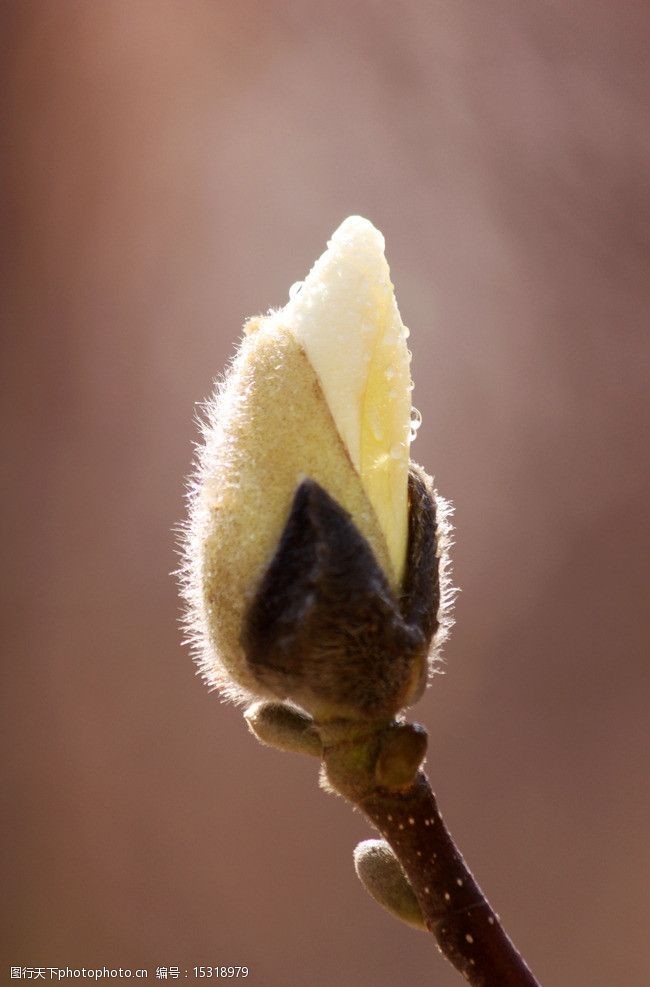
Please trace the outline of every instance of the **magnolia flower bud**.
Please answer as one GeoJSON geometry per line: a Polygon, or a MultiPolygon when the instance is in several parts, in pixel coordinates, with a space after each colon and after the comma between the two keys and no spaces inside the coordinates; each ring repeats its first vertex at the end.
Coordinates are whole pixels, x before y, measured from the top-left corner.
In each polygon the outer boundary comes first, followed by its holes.
{"type": "Polygon", "coordinates": [[[433,637],[443,629],[441,583],[444,567],[445,504],[434,496],[429,477],[409,462],[410,420],[410,360],[383,250],[383,238],[368,221],[352,216],[335,233],[328,248],[284,309],[250,321],[230,370],[210,402],[185,531],[183,581],[189,607],[188,622],[200,669],[209,683],[233,699],[286,698],[318,718],[390,716],[418,696],[426,680],[426,663],[433,637]]]}

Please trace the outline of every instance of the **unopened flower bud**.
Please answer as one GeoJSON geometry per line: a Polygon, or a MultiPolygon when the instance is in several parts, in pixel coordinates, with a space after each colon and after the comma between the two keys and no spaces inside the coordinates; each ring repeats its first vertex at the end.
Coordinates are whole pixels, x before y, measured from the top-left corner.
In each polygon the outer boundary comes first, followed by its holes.
{"type": "Polygon", "coordinates": [[[192,491],[185,544],[184,589],[189,606],[189,623],[201,670],[209,683],[234,699],[266,698],[289,699],[317,718],[390,716],[419,695],[425,681],[427,656],[440,622],[441,534],[445,529],[428,476],[409,463],[410,417],[409,356],[383,250],[383,237],[366,221],[354,216],[339,227],[328,248],[284,309],[250,321],[232,367],[210,403],[192,491]]]}

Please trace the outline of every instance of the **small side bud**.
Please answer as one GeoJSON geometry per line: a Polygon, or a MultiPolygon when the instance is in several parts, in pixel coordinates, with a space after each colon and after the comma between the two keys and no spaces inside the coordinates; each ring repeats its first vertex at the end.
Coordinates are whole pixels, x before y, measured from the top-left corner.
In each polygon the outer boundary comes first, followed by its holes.
{"type": "Polygon", "coordinates": [[[375,768],[375,776],[379,785],[390,790],[397,790],[407,788],[412,784],[426,753],[427,745],[427,734],[423,727],[416,724],[398,723],[392,725],[382,734],[380,749],[375,768]]]}
{"type": "Polygon", "coordinates": [[[382,840],[367,840],[359,844],[354,851],[354,862],[356,873],[366,890],[374,900],[398,919],[415,928],[426,931],[426,927],[418,901],[405,873],[388,844],[382,840]]]}
{"type": "Polygon", "coordinates": [[[321,758],[322,746],[320,738],[310,717],[286,704],[261,701],[253,704],[246,711],[244,716],[249,729],[261,743],[284,751],[307,754],[321,758]]]}

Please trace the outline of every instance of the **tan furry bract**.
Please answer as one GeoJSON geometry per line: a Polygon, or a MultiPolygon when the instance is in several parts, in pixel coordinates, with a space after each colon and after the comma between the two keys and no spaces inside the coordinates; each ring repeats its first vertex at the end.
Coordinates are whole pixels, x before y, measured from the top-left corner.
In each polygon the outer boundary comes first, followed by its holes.
{"type": "Polygon", "coordinates": [[[207,406],[204,439],[190,493],[190,508],[184,543],[183,585],[189,607],[187,623],[199,667],[207,682],[233,700],[246,700],[262,691],[247,669],[240,641],[243,615],[266,567],[272,557],[285,524],[297,486],[307,476],[321,485],[346,509],[374,551],[393,588],[397,590],[384,536],[334,423],[316,375],[294,336],[278,322],[278,314],[248,323],[247,333],[227,376],[207,406]]]}

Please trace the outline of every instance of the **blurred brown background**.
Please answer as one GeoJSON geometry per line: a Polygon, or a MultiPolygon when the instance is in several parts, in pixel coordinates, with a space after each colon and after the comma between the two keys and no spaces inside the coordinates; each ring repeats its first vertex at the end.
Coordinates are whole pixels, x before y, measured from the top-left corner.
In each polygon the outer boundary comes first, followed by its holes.
{"type": "Polygon", "coordinates": [[[650,983],[648,938],[648,459],[647,454],[650,171],[650,13],[645,3],[604,0],[441,0],[431,3],[174,0],[2,2],[5,298],[3,376],[4,776],[3,983],[10,965],[143,966],[219,964],[249,964],[251,987],[453,985],[460,981],[425,937],[397,924],[367,897],[353,874],[351,848],[370,832],[361,817],[318,790],[314,763],[262,749],[248,735],[239,713],[205,691],[179,641],[173,526],[183,515],[183,478],[190,466],[194,410],[231,353],[245,316],[282,303],[346,214],[363,213],[383,230],[403,318],[411,329],[416,402],[425,420],[413,452],[457,505],[456,583],[462,587],[446,668],[412,714],[431,730],[429,768],[449,824],[510,932],[544,985],[618,986],[650,983]]]}

